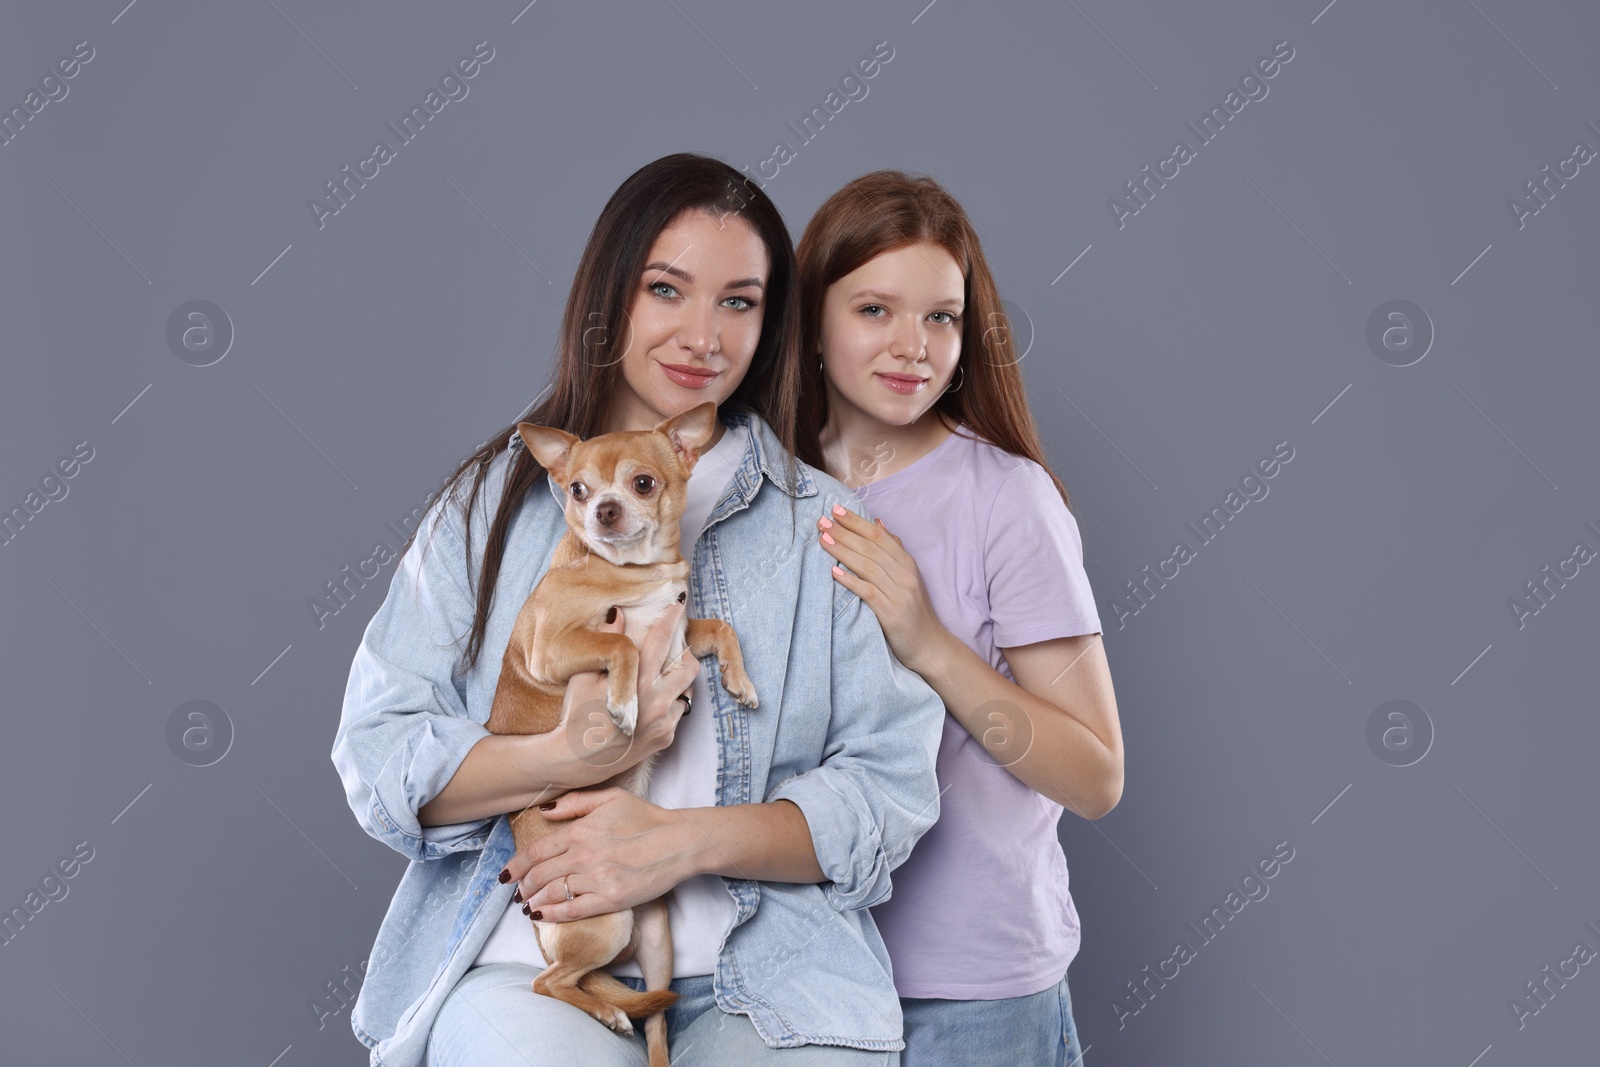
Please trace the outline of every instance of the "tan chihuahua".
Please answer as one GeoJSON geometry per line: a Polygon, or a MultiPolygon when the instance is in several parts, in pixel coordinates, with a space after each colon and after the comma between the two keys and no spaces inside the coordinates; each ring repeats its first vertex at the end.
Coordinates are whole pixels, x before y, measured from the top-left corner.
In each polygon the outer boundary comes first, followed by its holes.
{"type": "MultiPolygon", "coordinates": [[[[716,404],[707,401],[646,431],[621,431],[584,441],[559,429],[519,422],[517,430],[530,452],[567,492],[566,530],[547,569],[518,614],[505,654],[486,728],[496,734],[541,734],[561,723],[566,684],[575,672],[602,670],[608,674],[607,709],[620,730],[632,737],[638,716],[639,643],[669,605],[686,600],[690,565],[680,554],[680,526],[690,474],[716,426],[716,404]],[[613,605],[623,614],[624,633],[598,631],[613,605]]],[[[679,999],[669,988],[674,963],[665,894],[636,908],[562,923],[534,921],[536,939],[549,966],[531,983],[534,991],[573,1004],[620,1034],[633,1033],[629,1016],[647,1016],[645,1027],[650,1067],[668,1067],[665,1010],[679,999]],[[637,957],[647,990],[639,993],[599,968],[637,957]]],[[[732,626],[720,619],[684,619],[664,662],[674,666],[687,646],[698,658],[716,653],[723,686],[746,708],[758,705],[732,626]]],[[[533,806],[511,816],[518,853],[555,828],[533,806]]],[[[645,796],[654,759],[653,754],[602,783],[645,796]]]]}

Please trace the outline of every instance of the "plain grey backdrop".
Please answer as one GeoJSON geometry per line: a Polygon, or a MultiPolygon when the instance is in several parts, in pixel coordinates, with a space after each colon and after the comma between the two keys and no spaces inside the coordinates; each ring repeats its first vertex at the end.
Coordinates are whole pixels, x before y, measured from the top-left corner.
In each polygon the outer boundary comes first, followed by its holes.
{"type": "MultiPolygon", "coordinates": [[[[1600,1037],[1600,870],[1595,847],[1600,518],[1595,306],[1600,205],[1600,14],[1576,0],[1287,3],[649,2],[315,3],[311,1],[9,3],[0,17],[0,247],[3,672],[1,1058],[16,1064],[360,1064],[345,1006],[405,861],[360,831],[328,757],[352,655],[394,567],[337,602],[328,590],[402,535],[456,461],[541,392],[574,262],[605,198],[636,167],[669,151],[704,150],[761,177],[798,237],[814,207],[850,177],[885,166],[935,175],[974,217],[1019,332],[1030,398],[1085,539],[1126,741],[1126,792],[1110,816],[1060,825],[1084,936],[1069,979],[1087,1062],[1103,1067],[1176,1063],[1521,1065],[1574,1063],[1600,1037]],[[326,190],[482,40],[494,51],[467,88],[342,205],[326,190]],[[807,140],[795,128],[880,41],[893,57],[807,140]],[[1293,856],[1270,880],[1246,877],[1276,848],[1293,856]],[[1293,454],[1268,480],[1246,476],[1278,447],[1293,454]],[[1246,79],[1276,47],[1289,54],[1270,79],[1246,79]]],[[[1004,905],[975,884],[948,919],[1004,905]]]]}

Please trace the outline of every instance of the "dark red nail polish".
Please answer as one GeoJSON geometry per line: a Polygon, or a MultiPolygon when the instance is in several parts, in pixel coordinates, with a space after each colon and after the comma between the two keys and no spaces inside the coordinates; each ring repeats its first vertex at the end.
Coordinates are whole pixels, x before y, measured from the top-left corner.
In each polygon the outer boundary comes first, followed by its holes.
{"type": "Polygon", "coordinates": [[[606,618],[606,622],[609,624],[615,621],[617,613],[617,606],[611,606],[608,611],[606,618]]]}
{"type": "Polygon", "coordinates": [[[513,901],[518,903],[522,902],[523,899],[520,892],[520,886],[513,892],[513,901]]]}
{"type": "Polygon", "coordinates": [[[539,805],[539,810],[546,811],[553,810],[557,802],[552,800],[553,801],[546,802],[539,805]]]}
{"type": "Polygon", "coordinates": [[[531,914],[531,918],[535,920],[542,920],[542,911],[538,910],[534,910],[531,914]]]}
{"type": "Polygon", "coordinates": [[[521,910],[522,910],[525,915],[530,915],[530,909],[528,905],[524,904],[521,910]]]}
{"type": "Polygon", "coordinates": [[[508,869],[503,869],[498,876],[498,881],[502,884],[509,882],[511,877],[508,869]]]}

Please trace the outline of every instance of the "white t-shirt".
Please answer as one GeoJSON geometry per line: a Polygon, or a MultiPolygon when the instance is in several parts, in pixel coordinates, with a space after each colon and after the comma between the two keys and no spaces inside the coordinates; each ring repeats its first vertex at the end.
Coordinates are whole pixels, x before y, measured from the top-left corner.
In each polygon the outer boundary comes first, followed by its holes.
{"type": "MultiPolygon", "coordinates": [[[[716,806],[717,739],[705,665],[694,682],[693,712],[680,720],[672,745],[657,755],[647,792],[649,801],[667,809],[716,806]]],[[[674,953],[673,978],[713,974],[720,945],[736,916],[736,906],[720,875],[703,873],[684,880],[667,896],[674,953]]],[[[687,501],[680,528],[680,549],[692,565],[693,549],[712,510],[731,481],[749,443],[749,429],[724,427],[721,440],[698,459],[687,486],[687,501]]],[[[472,965],[505,962],[522,963],[542,969],[546,965],[534,934],[532,921],[521,912],[522,904],[511,902],[472,965]]],[[[605,967],[612,975],[643,977],[636,959],[605,967]]]]}

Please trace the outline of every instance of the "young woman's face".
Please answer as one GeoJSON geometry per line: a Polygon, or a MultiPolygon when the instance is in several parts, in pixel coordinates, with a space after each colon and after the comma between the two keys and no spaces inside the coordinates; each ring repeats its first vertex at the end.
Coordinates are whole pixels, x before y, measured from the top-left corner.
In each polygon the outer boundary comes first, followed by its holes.
{"type": "Polygon", "coordinates": [[[611,429],[646,429],[710,399],[720,405],[734,392],[750,366],[761,333],[770,260],[764,243],[751,225],[736,215],[715,216],[699,209],[684,213],[657,236],[640,277],[625,327],[627,346],[621,360],[621,377],[613,404],[611,429]]]}
{"type": "Polygon", "coordinates": [[[942,246],[919,242],[881,254],[831,284],[824,295],[820,337],[824,372],[832,403],[842,402],[881,422],[898,426],[912,424],[932,406],[955,374],[961,348],[964,278],[956,261],[942,246]]]}

